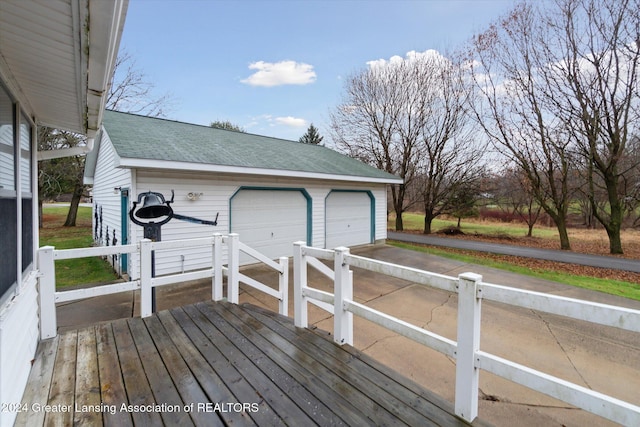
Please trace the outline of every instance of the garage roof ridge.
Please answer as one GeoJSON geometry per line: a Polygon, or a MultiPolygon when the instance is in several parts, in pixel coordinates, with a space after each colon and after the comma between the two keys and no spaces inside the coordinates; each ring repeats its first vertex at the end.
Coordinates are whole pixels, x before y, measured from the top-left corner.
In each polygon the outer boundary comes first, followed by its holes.
{"type": "Polygon", "coordinates": [[[298,173],[303,177],[326,175],[337,177],[344,176],[348,181],[358,176],[378,182],[395,183],[403,182],[400,178],[324,146],[315,146],[290,140],[215,128],[203,125],[109,110],[105,112],[103,127],[124,167],[150,167],[168,169],[173,169],[172,165],[193,165],[194,169],[221,170],[241,168],[268,171],[276,175],[281,173],[287,176],[298,173]]]}
{"type": "Polygon", "coordinates": [[[170,118],[162,117],[146,116],[141,114],[129,112],[107,109],[106,112],[128,115],[145,119],[151,119],[182,125],[198,127],[206,129],[211,129],[215,131],[227,132],[240,134],[259,137],[259,138],[270,139],[293,143],[297,143],[299,142],[291,140],[275,137],[257,134],[249,132],[229,129],[218,128],[206,125],[196,123],[192,123],[170,118]]]}

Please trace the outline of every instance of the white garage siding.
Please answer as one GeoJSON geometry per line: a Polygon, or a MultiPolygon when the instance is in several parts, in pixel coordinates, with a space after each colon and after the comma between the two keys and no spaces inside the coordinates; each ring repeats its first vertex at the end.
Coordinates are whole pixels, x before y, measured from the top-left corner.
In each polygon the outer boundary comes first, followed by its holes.
{"type": "MultiPolygon", "coordinates": [[[[272,188],[257,189],[249,187],[238,190],[230,199],[230,232],[239,234],[240,241],[273,259],[283,256],[293,256],[292,242],[299,241],[310,241],[311,209],[311,198],[304,189],[272,188]]],[[[241,263],[251,262],[251,257],[242,257],[241,263]]]]}
{"type": "Polygon", "coordinates": [[[325,199],[325,247],[331,249],[340,246],[352,246],[372,243],[375,239],[375,222],[371,220],[375,214],[375,200],[370,191],[344,190],[332,190],[325,199]]]}
{"type": "MultiPolygon", "coordinates": [[[[169,240],[197,238],[217,233],[227,234],[236,231],[236,225],[229,219],[232,212],[230,201],[233,195],[239,191],[262,188],[277,192],[288,193],[293,189],[304,189],[310,199],[311,225],[306,232],[311,234],[295,240],[311,241],[312,246],[325,247],[325,200],[332,191],[343,190],[369,191],[375,199],[375,241],[386,240],[386,188],[385,184],[373,185],[287,178],[241,177],[227,174],[144,171],[138,169],[134,175],[136,180],[130,195],[130,200],[136,200],[138,194],[149,190],[162,193],[166,198],[170,198],[172,188],[175,193],[173,212],[212,221],[218,213],[218,226],[195,224],[174,219],[162,227],[162,240],[169,240]],[[187,196],[189,192],[203,194],[195,200],[190,200],[187,196]]],[[[210,253],[203,249],[193,249],[188,251],[165,251],[156,253],[156,272],[159,275],[210,267],[210,253]]],[[[132,224],[130,232],[132,243],[139,241],[143,236],[142,227],[132,224]]],[[[137,258],[133,257],[130,264],[130,275],[137,279],[139,267],[137,258]]]]}
{"type": "MultiPolygon", "coordinates": [[[[114,236],[117,244],[123,244],[125,240],[122,235],[123,231],[121,201],[122,194],[120,189],[131,189],[132,183],[132,170],[114,168],[117,156],[107,135],[103,132],[99,147],[99,154],[100,162],[97,163],[94,178],[92,191],[93,213],[92,233],[97,244],[101,246],[112,245],[114,236]]],[[[118,273],[120,265],[119,259],[114,257],[109,261],[115,261],[118,273]]],[[[130,240],[131,236],[129,233],[126,239],[130,240]]]]}

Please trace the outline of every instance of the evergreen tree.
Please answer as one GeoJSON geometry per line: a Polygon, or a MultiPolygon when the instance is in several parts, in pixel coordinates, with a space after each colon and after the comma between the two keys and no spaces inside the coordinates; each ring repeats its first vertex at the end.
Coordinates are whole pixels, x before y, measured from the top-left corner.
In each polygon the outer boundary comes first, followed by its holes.
{"type": "Polygon", "coordinates": [[[322,142],[323,138],[319,133],[317,128],[311,123],[306,133],[299,139],[299,142],[307,144],[313,144],[317,145],[322,142]]]}

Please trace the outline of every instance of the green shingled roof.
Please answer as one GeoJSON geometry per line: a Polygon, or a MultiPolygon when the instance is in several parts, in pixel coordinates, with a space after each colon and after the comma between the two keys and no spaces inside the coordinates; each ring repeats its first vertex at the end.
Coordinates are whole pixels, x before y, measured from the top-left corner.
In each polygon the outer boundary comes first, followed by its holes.
{"type": "Polygon", "coordinates": [[[140,159],[204,164],[234,167],[254,168],[358,177],[397,181],[399,178],[328,148],[280,139],[239,132],[217,129],[209,127],[112,111],[105,111],[103,125],[113,144],[118,155],[123,159],[140,159]]]}

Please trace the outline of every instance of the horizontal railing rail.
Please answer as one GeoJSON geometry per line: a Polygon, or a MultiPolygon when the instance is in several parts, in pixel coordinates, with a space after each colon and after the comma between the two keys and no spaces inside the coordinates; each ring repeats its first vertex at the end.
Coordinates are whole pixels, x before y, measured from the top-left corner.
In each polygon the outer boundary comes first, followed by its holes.
{"type": "Polygon", "coordinates": [[[462,274],[456,278],[350,254],[348,248],[337,248],[333,251],[309,247],[297,241],[294,245],[294,321],[297,327],[308,327],[307,308],[308,303],[320,304],[334,315],[334,340],[339,344],[353,344],[353,324],[350,315],[354,314],[448,356],[456,360],[455,413],[471,423],[478,415],[479,369],[483,370],[624,425],[640,425],[640,407],[480,350],[480,322],[481,300],[489,300],[635,332],[640,332],[640,310],[636,310],[497,285],[482,282],[482,277],[472,273],[462,274]],[[364,305],[353,300],[353,284],[350,267],[356,267],[458,294],[457,342],[436,334],[364,305]],[[319,267],[322,272],[334,282],[334,294],[309,287],[307,276],[308,266],[319,267]],[[328,267],[316,259],[334,260],[334,270],[327,272],[328,267]]]}
{"type": "Polygon", "coordinates": [[[208,279],[212,280],[212,300],[217,301],[223,299],[222,247],[223,243],[223,235],[216,233],[211,236],[200,238],[162,241],[154,242],[148,239],[143,239],[140,243],[140,279],[141,283],[140,306],[140,313],[142,318],[152,316],[154,309],[154,289],[159,287],[193,280],[208,279]],[[211,247],[212,268],[153,277],[153,254],[163,250],[188,249],[197,247],[211,247]]]}
{"type": "Polygon", "coordinates": [[[56,303],[67,302],[129,291],[140,290],[140,317],[150,316],[153,312],[153,289],[164,286],[193,280],[212,279],[212,300],[218,301],[223,299],[223,275],[228,276],[228,300],[238,304],[239,295],[239,282],[244,283],[265,293],[279,300],[280,312],[286,315],[288,303],[288,258],[281,258],[278,263],[239,241],[237,233],[226,236],[216,233],[211,236],[200,238],[154,242],[145,238],[137,244],[67,249],[56,249],[50,245],[38,249],[39,284],[40,334],[41,339],[53,338],[57,333],[56,303]],[[69,259],[126,254],[139,253],[140,269],[139,279],[72,290],[56,291],[55,274],[55,261],[69,259]],[[166,250],[187,249],[204,246],[211,247],[212,267],[208,268],[156,277],[152,277],[152,253],[166,250]],[[278,291],[239,272],[239,251],[244,252],[277,271],[280,275],[278,291]],[[223,243],[228,245],[228,266],[223,265],[223,243]]]}
{"type": "Polygon", "coordinates": [[[567,317],[602,325],[614,327],[634,332],[640,332],[640,311],[631,309],[559,296],[523,290],[487,283],[480,283],[478,291],[481,298],[485,299],[567,317]]]}
{"type": "Polygon", "coordinates": [[[56,302],[67,302],[90,297],[112,294],[141,288],[139,280],[96,287],[63,291],[56,291],[55,272],[55,261],[60,260],[133,253],[139,250],[139,245],[119,245],[121,246],[97,247],[66,249],[57,250],[52,246],[45,246],[38,249],[39,291],[39,299],[40,335],[41,339],[53,338],[57,333],[57,327],[56,302]]]}
{"type": "Polygon", "coordinates": [[[238,234],[232,233],[224,238],[228,248],[228,268],[227,272],[228,294],[228,300],[233,303],[237,304],[239,300],[239,284],[243,283],[271,296],[278,299],[279,313],[288,316],[288,287],[289,261],[287,257],[280,257],[278,264],[265,255],[241,242],[238,234]],[[264,264],[278,273],[278,289],[276,290],[240,272],[239,268],[240,262],[240,252],[245,253],[257,261],[264,264]]]}

